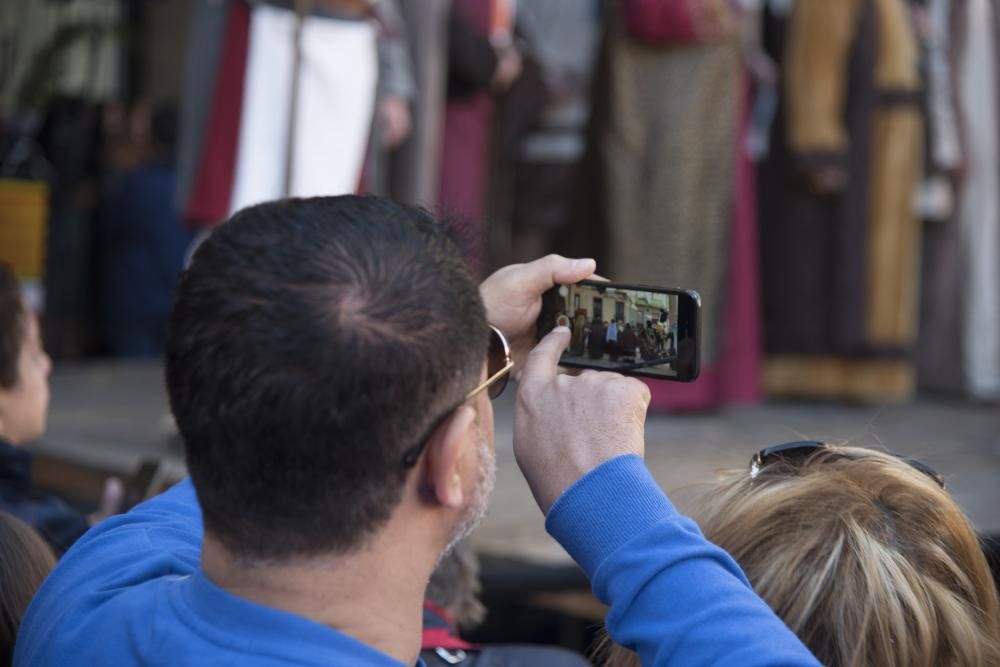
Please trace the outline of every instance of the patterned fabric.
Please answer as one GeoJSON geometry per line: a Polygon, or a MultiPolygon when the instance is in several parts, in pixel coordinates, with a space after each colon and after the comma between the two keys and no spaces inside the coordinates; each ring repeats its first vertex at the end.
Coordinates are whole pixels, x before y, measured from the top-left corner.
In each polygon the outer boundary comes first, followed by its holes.
{"type": "Polygon", "coordinates": [[[609,114],[598,140],[606,186],[610,265],[604,270],[618,281],[695,288],[702,295],[702,363],[711,364],[717,356],[721,312],[724,300],[728,244],[733,208],[734,147],[737,143],[742,72],[738,39],[671,49],[653,49],[629,39],[625,31],[611,26],[606,47],[609,114]]]}
{"type": "MultiPolygon", "coordinates": [[[[651,410],[685,411],[702,410],[724,405],[749,404],[760,400],[760,378],[762,355],[762,335],[759,286],[758,230],[755,173],[747,153],[740,148],[747,144],[741,140],[734,148],[736,159],[736,181],[734,191],[733,222],[728,243],[728,263],[718,353],[715,364],[703,364],[698,380],[690,384],[662,381],[646,381],[651,391],[651,410]]],[[[744,83],[743,120],[743,137],[748,130],[749,120],[749,83],[744,83]]]]}

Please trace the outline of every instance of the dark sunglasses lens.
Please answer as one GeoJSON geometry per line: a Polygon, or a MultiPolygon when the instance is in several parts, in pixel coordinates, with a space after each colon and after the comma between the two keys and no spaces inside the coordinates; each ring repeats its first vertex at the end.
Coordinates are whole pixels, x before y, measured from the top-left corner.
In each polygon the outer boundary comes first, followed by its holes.
{"type": "Polygon", "coordinates": [[[894,455],[898,458],[920,472],[928,476],[936,482],[940,487],[945,488],[945,482],[943,476],[935,470],[926,464],[918,460],[908,457],[898,455],[894,455]]]}
{"type": "MultiPolygon", "coordinates": [[[[488,356],[488,362],[487,377],[491,378],[501,371],[507,365],[507,360],[504,343],[496,331],[491,330],[490,344],[488,356]]],[[[500,378],[489,387],[488,394],[491,399],[494,399],[501,395],[505,388],[509,377],[505,375],[504,377],[500,378]]]]}
{"type": "Polygon", "coordinates": [[[779,459],[790,462],[799,462],[806,458],[818,450],[826,447],[825,443],[814,441],[800,441],[798,442],[787,443],[770,447],[760,452],[761,463],[765,464],[777,459],[779,459]]]}
{"type": "Polygon", "coordinates": [[[488,354],[487,377],[491,377],[501,370],[505,364],[505,355],[503,343],[496,331],[491,329],[488,354]]]}
{"type": "Polygon", "coordinates": [[[497,380],[497,381],[488,388],[488,395],[491,400],[498,398],[502,394],[506,387],[508,382],[508,376],[506,375],[497,380]]]}

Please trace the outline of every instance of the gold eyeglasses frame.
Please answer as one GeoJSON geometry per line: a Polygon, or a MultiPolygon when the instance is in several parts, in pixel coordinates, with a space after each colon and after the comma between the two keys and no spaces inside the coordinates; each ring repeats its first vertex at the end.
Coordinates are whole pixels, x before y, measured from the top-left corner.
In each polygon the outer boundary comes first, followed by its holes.
{"type": "MultiPolygon", "coordinates": [[[[488,397],[492,400],[502,394],[514,365],[509,344],[502,332],[495,326],[489,324],[491,331],[495,334],[502,344],[505,361],[503,367],[494,373],[483,382],[466,394],[461,403],[450,409],[438,419],[433,422],[426,435],[420,438],[417,444],[404,453],[402,463],[404,468],[412,468],[420,457],[429,436],[441,423],[461,405],[475,397],[483,391],[492,389],[500,381],[505,380],[496,392],[492,391],[488,397]]],[[[489,367],[489,359],[487,359],[487,367],[489,367]]]]}
{"type": "MultiPolygon", "coordinates": [[[[471,391],[467,393],[464,400],[467,401],[473,398],[481,392],[490,388],[501,379],[507,379],[514,366],[514,362],[512,358],[509,344],[505,337],[499,329],[493,325],[489,325],[492,332],[496,334],[503,347],[505,362],[503,367],[471,391]]],[[[490,395],[491,399],[495,398],[501,394],[506,385],[506,381],[504,385],[496,395],[490,395]]]]}

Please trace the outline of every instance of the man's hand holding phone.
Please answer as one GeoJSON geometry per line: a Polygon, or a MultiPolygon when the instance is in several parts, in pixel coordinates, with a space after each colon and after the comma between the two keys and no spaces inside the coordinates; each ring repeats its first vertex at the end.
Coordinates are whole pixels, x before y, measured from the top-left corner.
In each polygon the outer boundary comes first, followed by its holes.
{"type": "Polygon", "coordinates": [[[558,326],[538,343],[525,362],[519,384],[514,425],[514,450],[516,459],[540,508],[545,514],[562,492],[590,471],[611,459],[627,454],[644,455],[644,428],[650,393],[644,382],[615,373],[587,371],[577,376],[558,374],[557,369],[561,355],[570,343],[570,330],[558,326]]]}
{"type": "Polygon", "coordinates": [[[592,277],[597,265],[593,259],[572,259],[552,254],[529,263],[512,265],[501,268],[486,279],[479,288],[487,311],[488,321],[502,331],[511,346],[515,366],[513,372],[515,379],[519,379],[527,356],[537,342],[537,322],[542,306],[542,295],[556,285],[571,284],[592,277]]]}

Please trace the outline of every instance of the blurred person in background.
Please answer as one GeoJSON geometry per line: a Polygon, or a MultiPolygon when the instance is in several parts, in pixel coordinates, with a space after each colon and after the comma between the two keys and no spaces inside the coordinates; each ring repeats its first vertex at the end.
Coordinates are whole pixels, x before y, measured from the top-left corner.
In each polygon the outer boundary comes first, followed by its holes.
{"type": "Polygon", "coordinates": [[[959,127],[952,36],[950,32],[952,0],[910,0],[922,49],[925,78],[925,155],[924,178],[918,199],[918,211],[923,222],[921,264],[920,314],[918,346],[920,353],[916,358],[919,389],[957,393],[964,392],[963,365],[956,362],[956,346],[961,340],[961,316],[963,305],[959,297],[964,279],[956,212],[958,191],[962,168],[962,149],[959,127]]]}
{"type": "Polygon", "coordinates": [[[394,182],[401,179],[413,179],[413,175],[393,167],[396,153],[415,131],[425,131],[414,125],[414,115],[418,92],[408,28],[401,10],[398,0],[372,0],[372,9],[378,32],[378,57],[379,71],[374,114],[361,187],[364,192],[381,195],[398,192],[402,194],[414,191],[414,184],[394,182]]]}
{"type": "Polygon", "coordinates": [[[98,512],[88,517],[54,496],[35,489],[32,480],[32,455],[22,447],[41,437],[45,431],[49,397],[49,377],[51,361],[42,346],[37,319],[23,301],[17,279],[7,265],[0,263],[0,510],[11,513],[27,523],[45,539],[56,553],[63,553],[94,523],[119,510],[122,502],[123,490],[120,480],[108,479],[98,512]]]}
{"type": "Polygon", "coordinates": [[[653,410],[706,410],[730,403],[752,402],[759,397],[759,315],[757,311],[756,227],[752,169],[742,143],[748,105],[743,58],[743,4],[725,0],[620,0],[605,3],[604,35],[594,77],[587,156],[573,228],[562,234],[558,248],[596,256],[607,275],[615,280],[639,284],[676,285],[697,290],[702,296],[702,369],[699,379],[690,385],[650,382],[653,410]]]}
{"type": "Polygon", "coordinates": [[[765,46],[782,68],[781,106],[772,130],[771,153],[760,169],[762,266],[766,349],[765,387],[774,396],[891,403],[912,398],[916,380],[912,357],[917,333],[920,233],[914,202],[922,172],[922,126],[919,54],[910,8],[906,0],[797,0],[789,7],[772,1],[765,27],[765,46]]]}
{"type": "MultiPolygon", "coordinates": [[[[751,469],[725,471],[699,489],[695,518],[707,538],[732,555],[761,596],[823,663],[831,667],[952,667],[1000,664],[1000,601],[975,531],[936,473],[918,462],[867,449],[803,442],[774,447],[755,457],[751,469]]],[[[639,664],[628,653],[617,648],[608,664],[617,667],[639,664]]]]}
{"type": "Polygon", "coordinates": [[[952,10],[948,29],[953,32],[956,58],[953,68],[956,73],[960,124],[963,140],[963,163],[958,214],[963,264],[967,269],[966,279],[959,297],[963,304],[962,327],[962,365],[966,388],[970,395],[981,400],[1000,401],[1000,253],[1000,107],[1000,4],[994,0],[951,0],[952,10]]]}
{"type": "Polygon", "coordinates": [[[448,27],[452,0],[398,0],[409,52],[414,88],[417,93],[410,101],[410,117],[412,130],[406,139],[390,157],[390,196],[399,202],[431,208],[438,204],[441,150],[447,89],[448,27]]]}
{"type": "Polygon", "coordinates": [[[604,353],[606,332],[606,328],[604,324],[601,320],[601,315],[596,312],[590,325],[590,333],[587,344],[588,350],[588,356],[592,359],[601,359],[604,353]]]}
{"type": "Polygon", "coordinates": [[[521,75],[523,62],[521,53],[514,40],[515,12],[516,3],[512,0],[455,0],[452,6],[448,28],[447,92],[441,160],[438,206],[446,218],[452,217],[467,222],[464,232],[467,258],[474,275],[482,276],[487,269],[487,248],[488,230],[485,218],[489,162],[494,112],[494,96],[508,90],[521,75]]]}
{"type": "Polygon", "coordinates": [[[585,148],[585,130],[590,108],[590,82],[600,34],[601,4],[600,0],[518,0],[517,5],[517,31],[524,61],[523,74],[506,94],[498,99],[491,151],[488,206],[490,262],[495,266],[515,261],[526,261],[551,251],[572,222],[581,161],[585,148]]]}
{"type": "Polygon", "coordinates": [[[55,559],[51,549],[34,529],[15,516],[0,510],[0,665],[7,667],[12,664],[16,636],[23,617],[32,598],[55,564],[55,559]]]}
{"type": "Polygon", "coordinates": [[[390,188],[386,155],[407,139],[413,127],[411,102],[416,93],[404,25],[395,0],[311,0],[248,2],[244,0],[199,0],[194,7],[184,86],[176,200],[186,223],[201,227],[215,225],[243,206],[280,197],[347,194],[365,189],[380,193],[390,188]]]}
{"type": "Polygon", "coordinates": [[[173,200],[175,183],[174,156],[177,126],[176,110],[166,104],[154,107],[146,103],[137,103],[130,111],[130,136],[128,141],[139,155],[135,163],[113,177],[99,208],[97,223],[97,248],[101,321],[103,337],[112,355],[131,357],[160,357],[164,350],[167,321],[174,290],[192,234],[183,227],[173,200]]]}

